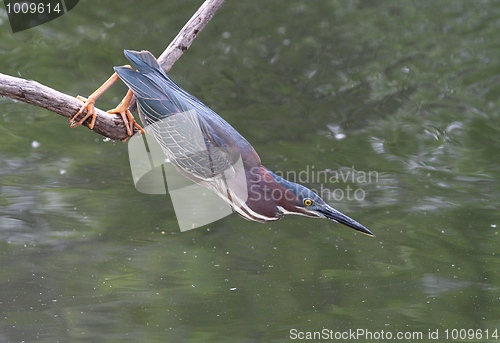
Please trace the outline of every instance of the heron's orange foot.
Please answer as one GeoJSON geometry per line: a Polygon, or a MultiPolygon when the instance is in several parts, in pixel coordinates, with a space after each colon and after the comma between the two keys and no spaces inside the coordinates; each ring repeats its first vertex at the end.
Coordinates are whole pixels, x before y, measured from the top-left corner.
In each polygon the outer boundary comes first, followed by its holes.
{"type": "MultiPolygon", "coordinates": [[[[78,96],[76,97],[84,103],[78,112],[70,118],[70,127],[73,128],[83,124],[89,117],[93,117],[88,127],[93,130],[96,120],[95,101],[115,82],[119,79],[118,75],[115,72],[109,79],[87,98],[78,96]],[[86,114],[81,119],[77,120],[78,118],[86,109],[86,114]]],[[[145,133],[144,129],[136,122],[129,109],[130,104],[133,97],[133,92],[129,89],[126,95],[118,106],[114,109],[106,111],[111,114],[120,114],[126,128],[128,137],[123,140],[125,141],[132,136],[134,127],[138,129],[143,134],[145,133]]]]}
{"type": "Polygon", "coordinates": [[[113,114],[119,114],[121,117],[123,121],[126,128],[128,137],[124,140],[126,140],[133,135],[133,131],[134,127],[136,128],[143,134],[145,133],[144,129],[137,123],[130,110],[129,109],[128,104],[124,105],[122,101],[115,109],[114,109],[107,111],[108,113],[113,114]]]}
{"type": "Polygon", "coordinates": [[[88,127],[91,129],[94,127],[96,119],[95,107],[95,103],[96,99],[90,95],[89,99],[79,96],[76,98],[84,103],[78,112],[70,118],[69,123],[70,121],[70,127],[73,128],[83,124],[87,118],[92,117],[91,122],[88,127]],[[78,118],[86,109],[86,114],[82,118],[78,120],[78,118]]]}

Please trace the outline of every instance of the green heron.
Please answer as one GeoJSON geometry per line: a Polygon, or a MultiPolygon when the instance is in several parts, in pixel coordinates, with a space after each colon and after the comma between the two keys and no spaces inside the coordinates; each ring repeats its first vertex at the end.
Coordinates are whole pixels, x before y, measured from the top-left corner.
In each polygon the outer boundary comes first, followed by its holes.
{"type": "Polygon", "coordinates": [[[204,104],[181,88],[162,70],[154,56],[148,51],[137,52],[125,50],[125,55],[136,69],[130,66],[114,67],[115,74],[102,86],[87,99],[81,98],[85,103],[81,110],[71,118],[71,126],[77,126],[90,116],[94,125],[93,103],[119,77],[129,88],[127,95],[119,106],[110,113],[121,113],[131,136],[134,125],[141,130],[128,109],[131,97],[135,94],[139,114],[145,129],[149,128],[167,156],[182,175],[212,190],[224,200],[234,211],[247,220],[259,222],[268,222],[278,220],[288,213],[315,218],[325,218],[342,224],[370,236],[374,236],[372,232],[361,224],[328,205],[319,195],[302,185],[286,180],[264,167],[258,154],[246,139],[227,122],[204,104]],[[237,161],[241,161],[243,174],[238,182],[228,183],[236,174],[230,172],[237,161]],[[87,115],[75,123],[76,119],[82,112],[87,107],[87,115]],[[192,133],[199,130],[199,138],[195,138],[192,133]],[[174,117],[176,121],[168,121],[174,117]]]}

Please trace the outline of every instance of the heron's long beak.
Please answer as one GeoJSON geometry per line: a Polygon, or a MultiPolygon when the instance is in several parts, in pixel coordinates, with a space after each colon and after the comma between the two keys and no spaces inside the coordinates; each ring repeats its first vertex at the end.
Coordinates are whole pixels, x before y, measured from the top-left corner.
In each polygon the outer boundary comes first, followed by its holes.
{"type": "Polygon", "coordinates": [[[322,209],[318,211],[326,218],[339,223],[345,225],[366,235],[374,237],[375,235],[368,229],[361,224],[340,212],[329,206],[325,205],[322,209]]]}

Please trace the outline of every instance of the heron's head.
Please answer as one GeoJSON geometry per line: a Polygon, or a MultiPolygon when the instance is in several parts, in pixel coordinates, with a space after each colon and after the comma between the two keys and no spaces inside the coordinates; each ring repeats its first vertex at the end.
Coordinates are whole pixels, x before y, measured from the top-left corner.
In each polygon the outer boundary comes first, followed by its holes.
{"type": "Polygon", "coordinates": [[[321,197],[311,190],[304,186],[287,180],[271,172],[270,172],[276,184],[274,187],[282,192],[274,192],[275,195],[279,195],[275,198],[277,210],[283,215],[288,214],[300,215],[315,218],[325,218],[344,225],[370,236],[375,236],[371,231],[361,224],[335,209],[326,203],[321,197]]]}

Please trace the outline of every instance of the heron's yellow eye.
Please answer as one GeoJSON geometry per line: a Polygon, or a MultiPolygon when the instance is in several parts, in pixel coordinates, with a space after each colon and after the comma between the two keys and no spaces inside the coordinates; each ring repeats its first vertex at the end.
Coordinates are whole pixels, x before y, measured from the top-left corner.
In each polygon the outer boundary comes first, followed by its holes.
{"type": "Polygon", "coordinates": [[[304,199],[303,204],[306,206],[311,206],[313,203],[314,202],[310,199],[304,199]]]}

